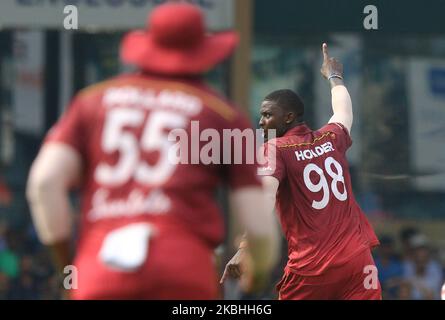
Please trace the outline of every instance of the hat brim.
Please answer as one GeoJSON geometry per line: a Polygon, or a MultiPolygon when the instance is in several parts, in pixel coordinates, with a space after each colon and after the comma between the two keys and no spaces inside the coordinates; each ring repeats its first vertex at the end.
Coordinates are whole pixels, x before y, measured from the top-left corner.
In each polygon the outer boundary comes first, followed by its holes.
{"type": "Polygon", "coordinates": [[[207,35],[199,45],[192,48],[184,49],[168,48],[158,45],[153,39],[150,33],[140,30],[128,32],[122,40],[120,52],[121,58],[124,63],[135,65],[144,70],[162,74],[178,74],[185,75],[205,73],[230,56],[237,46],[239,39],[237,34],[231,31],[216,33],[211,35],[207,35]]]}

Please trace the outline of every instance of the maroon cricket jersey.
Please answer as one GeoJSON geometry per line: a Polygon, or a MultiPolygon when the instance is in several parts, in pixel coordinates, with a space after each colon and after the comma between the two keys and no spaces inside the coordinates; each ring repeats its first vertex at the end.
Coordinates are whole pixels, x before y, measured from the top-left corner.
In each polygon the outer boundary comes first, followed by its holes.
{"type": "Polygon", "coordinates": [[[276,197],[276,207],[282,228],[288,243],[288,267],[295,272],[302,275],[320,275],[329,267],[342,265],[355,255],[379,243],[373,230],[356,201],[352,192],[351,181],[348,164],[345,153],[352,143],[351,139],[347,131],[341,124],[331,123],[326,125],[317,131],[312,131],[305,123],[290,130],[282,137],[271,140],[266,144],[266,152],[274,154],[272,150],[276,150],[276,157],[270,158],[268,170],[275,166],[275,171],[268,173],[279,180],[279,186],[276,197]]]}
{"type": "MultiPolygon", "coordinates": [[[[207,129],[216,130],[221,138],[223,129],[252,129],[251,124],[241,112],[197,79],[176,79],[138,74],[120,76],[85,89],[76,96],[66,112],[47,135],[46,142],[58,142],[71,146],[81,155],[83,162],[83,181],[81,187],[81,216],[79,250],[89,247],[88,252],[96,252],[104,236],[111,230],[132,222],[144,221],[158,223],[169,221],[181,225],[213,248],[222,242],[224,235],[224,220],[215,198],[217,188],[224,183],[233,189],[249,186],[260,186],[256,164],[224,164],[215,160],[223,157],[222,148],[204,148],[213,136],[197,137],[207,129]],[[211,154],[213,163],[202,163],[199,152],[211,154]],[[183,162],[172,162],[170,157],[179,153],[183,162]],[[173,144],[181,141],[181,152],[174,152],[173,144]],[[175,129],[179,129],[178,134],[168,137],[175,129]]],[[[232,156],[244,152],[245,148],[232,151],[232,156]]]]}

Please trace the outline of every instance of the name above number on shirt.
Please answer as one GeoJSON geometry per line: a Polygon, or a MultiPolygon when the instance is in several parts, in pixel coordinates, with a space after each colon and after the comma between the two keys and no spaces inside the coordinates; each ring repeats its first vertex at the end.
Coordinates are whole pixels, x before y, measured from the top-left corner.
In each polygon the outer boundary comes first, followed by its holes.
{"type": "Polygon", "coordinates": [[[343,201],[347,200],[347,192],[344,179],[342,166],[333,157],[329,157],[325,159],[324,165],[325,169],[324,170],[315,164],[311,163],[307,164],[304,169],[303,174],[304,182],[306,186],[311,192],[316,193],[323,190],[323,196],[320,201],[312,200],[312,207],[315,209],[320,210],[325,208],[329,202],[330,194],[330,190],[338,200],[343,201]],[[310,176],[313,171],[320,176],[318,183],[314,184],[311,179],[310,176]],[[325,170],[332,179],[331,186],[330,189],[328,183],[325,175],[325,170]],[[343,185],[344,192],[340,192],[338,188],[338,183],[344,184],[343,185]],[[332,166],[335,166],[336,172],[333,171],[332,166]]]}
{"type": "Polygon", "coordinates": [[[311,158],[316,158],[330,152],[335,151],[331,142],[327,142],[319,146],[317,146],[313,149],[309,149],[301,151],[295,151],[295,156],[296,154],[297,161],[308,160],[313,159],[311,158]]]}

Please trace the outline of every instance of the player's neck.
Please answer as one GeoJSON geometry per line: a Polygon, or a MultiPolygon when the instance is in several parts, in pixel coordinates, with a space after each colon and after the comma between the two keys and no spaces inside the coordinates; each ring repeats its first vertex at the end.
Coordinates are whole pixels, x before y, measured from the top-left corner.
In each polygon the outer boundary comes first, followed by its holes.
{"type": "Polygon", "coordinates": [[[190,75],[178,74],[165,74],[144,70],[138,70],[138,73],[143,75],[150,76],[154,76],[158,78],[164,78],[171,79],[184,80],[197,81],[201,81],[203,78],[203,76],[199,74],[190,75]]]}
{"type": "Polygon", "coordinates": [[[298,120],[300,121],[295,121],[289,125],[289,126],[286,131],[286,132],[293,129],[294,128],[302,125],[306,125],[305,124],[304,120],[298,120]]]}
{"type": "Polygon", "coordinates": [[[305,124],[304,120],[301,120],[297,121],[292,122],[294,123],[289,124],[289,126],[287,127],[282,135],[280,135],[280,137],[286,135],[286,133],[295,128],[302,125],[306,125],[305,124]]]}

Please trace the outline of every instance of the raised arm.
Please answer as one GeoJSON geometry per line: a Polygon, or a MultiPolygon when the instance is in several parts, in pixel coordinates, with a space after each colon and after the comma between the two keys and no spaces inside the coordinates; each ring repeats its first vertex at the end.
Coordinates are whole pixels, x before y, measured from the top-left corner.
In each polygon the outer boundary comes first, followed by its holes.
{"type": "Polygon", "coordinates": [[[323,43],[322,47],[323,57],[323,64],[321,70],[321,74],[330,82],[331,88],[332,100],[333,116],[330,118],[329,123],[341,123],[348,131],[350,133],[353,121],[352,102],[348,91],[343,82],[343,66],[339,61],[334,58],[329,57],[327,44],[323,43]]]}

